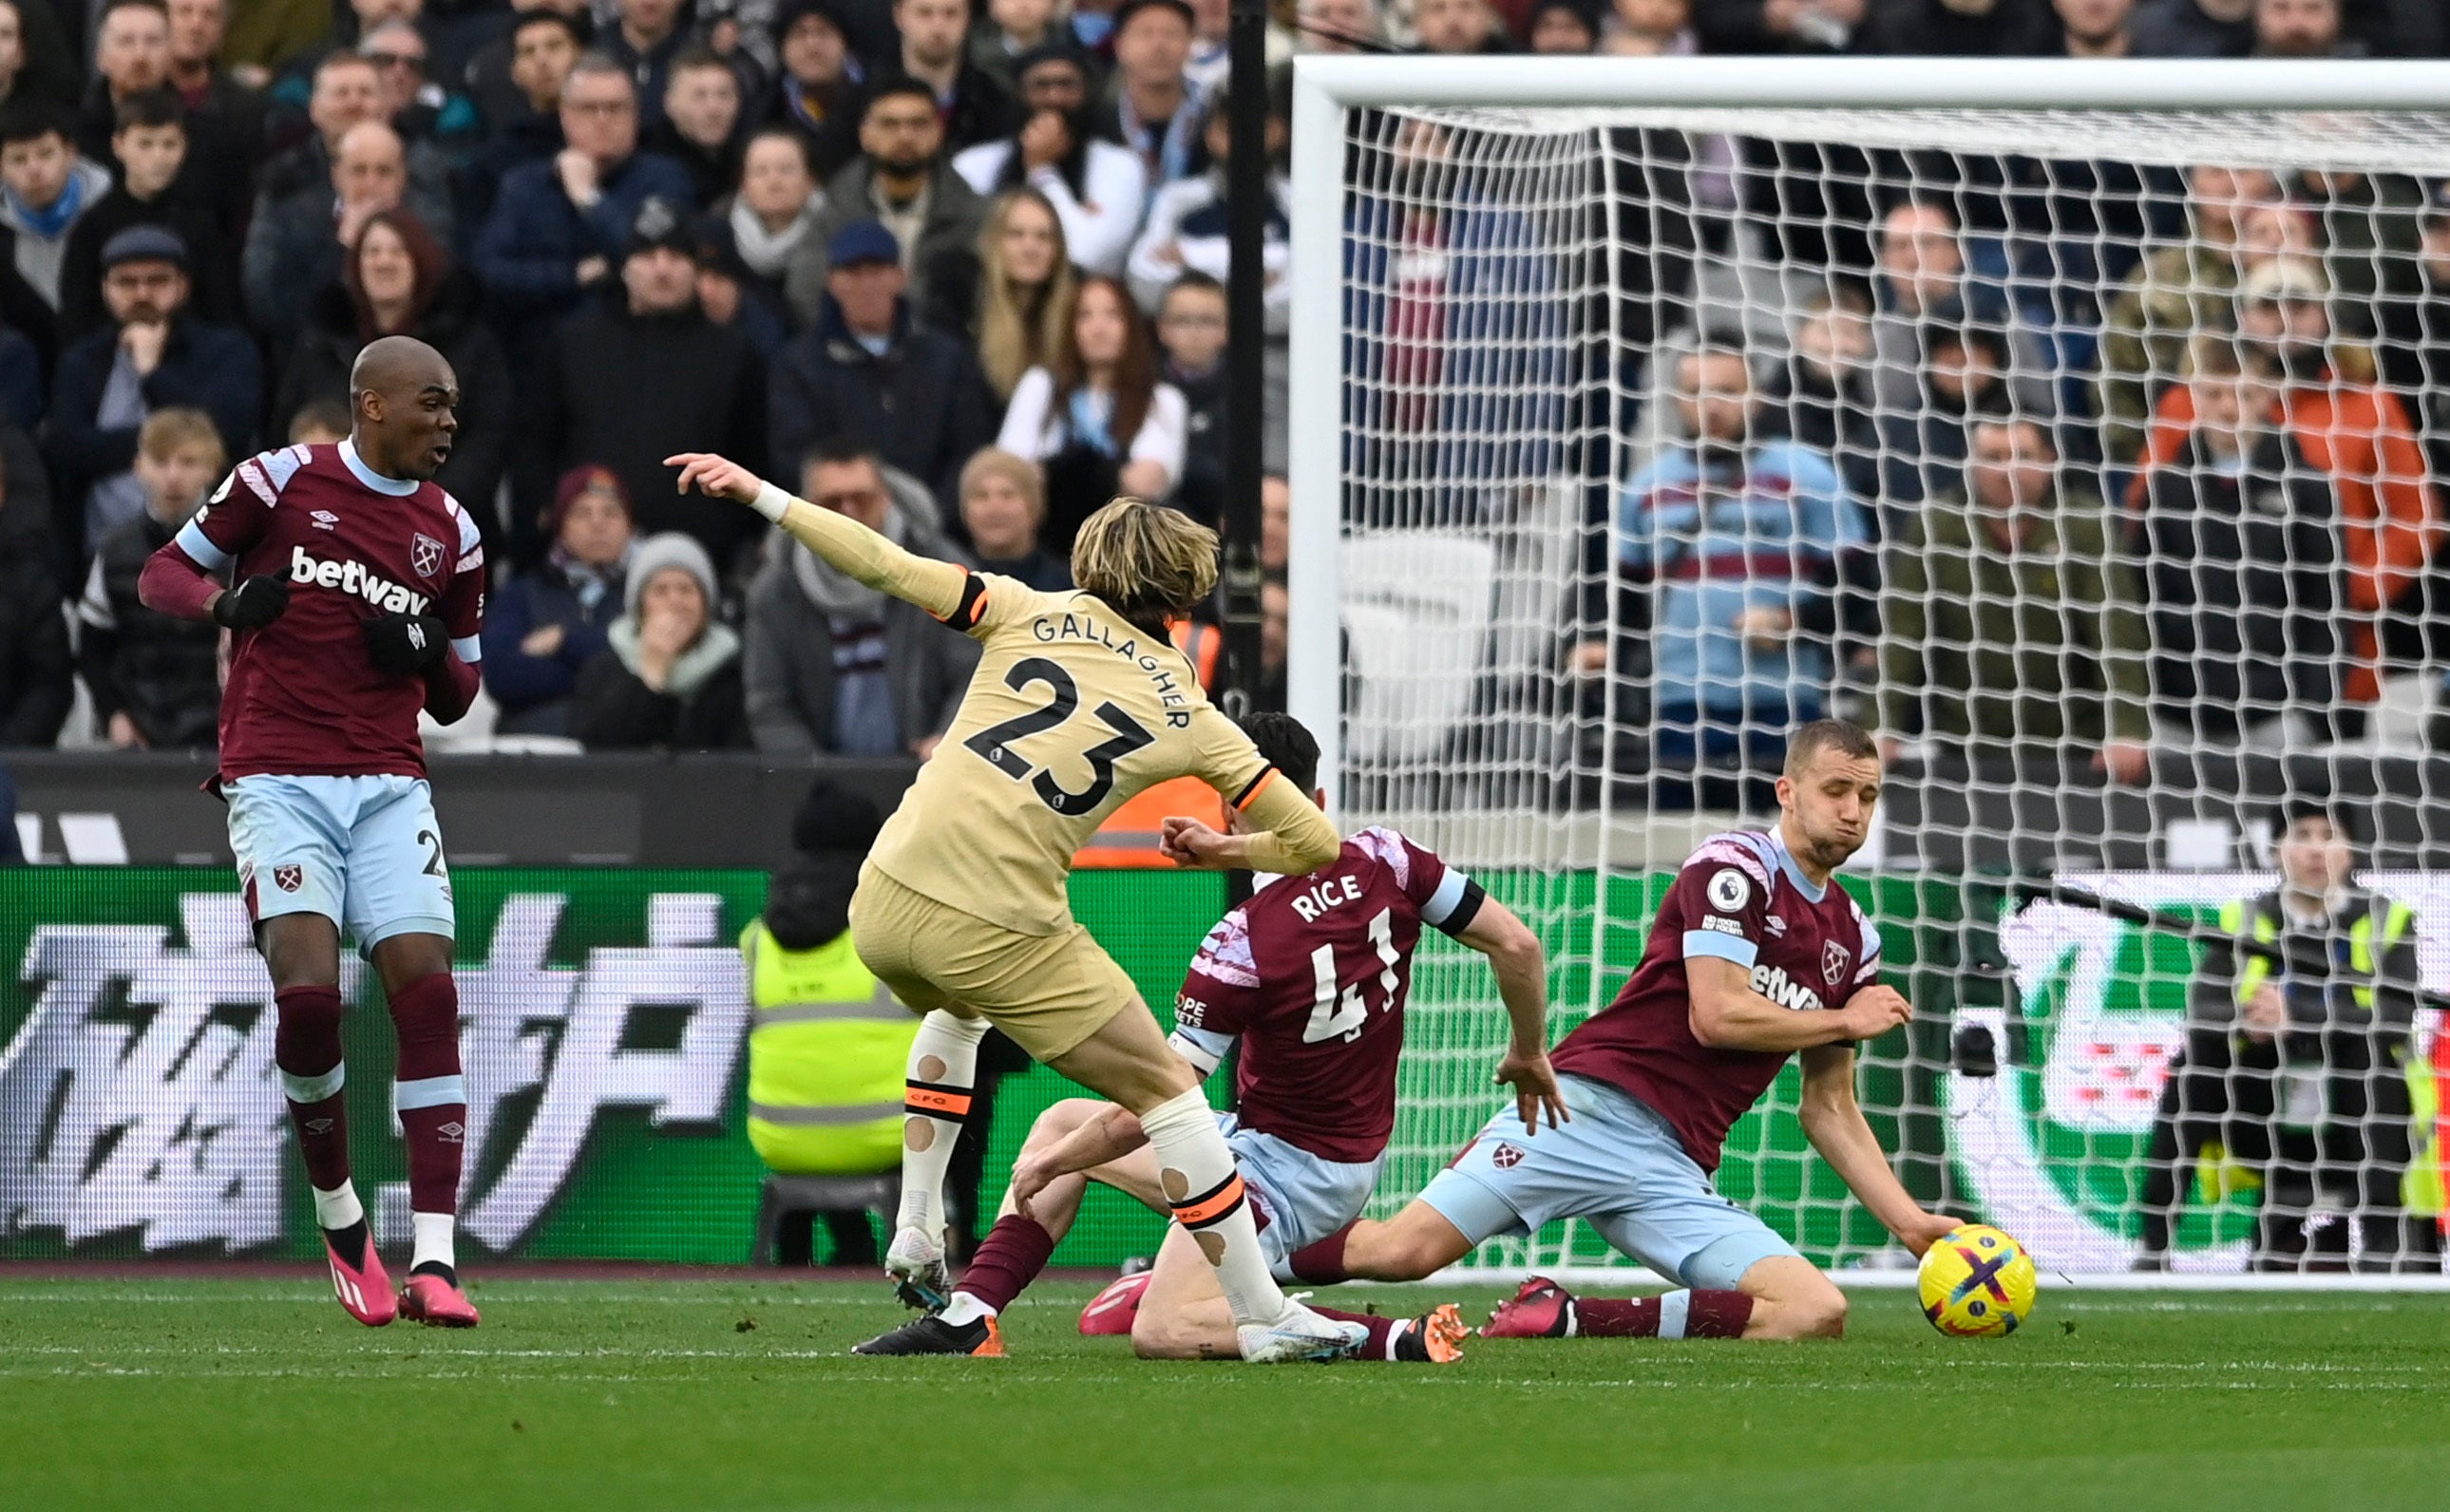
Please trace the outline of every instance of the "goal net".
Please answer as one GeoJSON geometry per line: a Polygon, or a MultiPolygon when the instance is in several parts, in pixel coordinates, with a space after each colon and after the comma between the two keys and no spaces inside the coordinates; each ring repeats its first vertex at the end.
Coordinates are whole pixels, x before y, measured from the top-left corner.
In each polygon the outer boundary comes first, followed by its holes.
{"type": "MultiPolygon", "coordinates": [[[[1550,951],[1556,1035],[1610,1002],[1679,864],[1710,833],[1776,823],[1775,782],[1789,731],[1825,714],[1877,731],[1890,767],[1878,824],[1847,872],[1916,1018],[1860,1054],[1857,1093],[1904,1185],[1922,1203],[2003,1224],[2060,1274],[2440,1274],[2447,1039],[2428,989],[2450,988],[2450,771],[2429,756],[2450,624],[2438,564],[2450,534],[2450,200],[2431,197],[2450,160],[2449,72],[2421,68],[1993,66],[1952,62],[1436,64],[1413,59],[1304,61],[1297,83],[1292,682],[1294,709],[1332,741],[1343,824],[1392,824],[1474,871],[1539,930],[1550,951]]],[[[1504,1015],[1475,957],[1425,945],[1414,989],[1397,1141],[1374,1211],[1414,1194],[1494,1111],[1504,1015]]],[[[1801,1136],[1794,1069],[1731,1135],[1718,1180],[1819,1262],[1877,1275],[1911,1264],[1801,1136]]],[[[1551,1269],[1620,1264],[1586,1224],[1484,1246],[1478,1266],[1551,1269]]]]}

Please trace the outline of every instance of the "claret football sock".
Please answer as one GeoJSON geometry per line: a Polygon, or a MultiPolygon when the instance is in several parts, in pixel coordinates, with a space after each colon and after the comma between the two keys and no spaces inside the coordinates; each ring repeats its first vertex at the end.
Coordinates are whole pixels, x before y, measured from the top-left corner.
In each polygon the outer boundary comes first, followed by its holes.
{"type": "Polygon", "coordinates": [[[1160,1184],[1177,1223],[1192,1235],[1215,1272],[1237,1325],[1264,1327],[1285,1313],[1285,1299],[1269,1271],[1241,1179],[1210,1107],[1196,1088],[1140,1113],[1139,1120],[1160,1165],[1160,1184]]]}
{"type": "Polygon", "coordinates": [[[962,1273],[962,1281],[944,1313],[950,1322],[966,1323],[976,1317],[1000,1313],[1042,1271],[1056,1244],[1054,1237],[1036,1220],[1014,1213],[999,1218],[962,1273]]]}
{"type": "Polygon", "coordinates": [[[1412,1320],[1352,1312],[1313,1305],[1312,1309],[1323,1317],[1337,1321],[1361,1324],[1369,1332],[1366,1341],[1353,1351],[1352,1359],[1368,1361],[1389,1361],[1394,1358],[1393,1348],[1396,1337],[1412,1320]]]}
{"type": "Polygon", "coordinates": [[[1590,1337],[1658,1337],[1665,1339],[1740,1338],[1754,1308],[1754,1298],[1739,1291],[1694,1289],[1673,1291],[1655,1297],[1633,1299],[1573,1299],[1569,1335],[1590,1337]]]}
{"type": "Polygon", "coordinates": [[[334,986],[295,986],[276,992],[275,1058],[310,1185],[318,1193],[319,1222],[326,1229],[344,1229],[361,1215],[351,1185],[340,1035],[341,995],[334,986]],[[326,1194],[332,1199],[334,1212],[347,1213],[339,1219],[324,1214],[326,1194]]]}
{"type": "Polygon", "coordinates": [[[442,1219],[438,1229],[446,1235],[456,1208],[461,1173],[466,1123],[466,1093],[459,1054],[457,993],[449,973],[434,973],[403,987],[389,1003],[399,1047],[395,1101],[407,1144],[411,1208],[418,1224],[419,1260],[427,1258],[431,1216],[442,1219]]]}
{"type": "Polygon", "coordinates": [[[902,1194],[897,1229],[920,1231],[931,1243],[942,1244],[945,1224],[943,1196],[945,1174],[971,1102],[978,1047],[989,1025],[983,1018],[963,1019],[939,1009],[926,1015],[911,1046],[906,1067],[902,1194]]]}
{"type": "Polygon", "coordinates": [[[1293,1251],[1289,1257],[1289,1266],[1295,1277],[1302,1281],[1317,1285],[1331,1285],[1353,1279],[1344,1266],[1345,1247],[1356,1221],[1340,1228],[1326,1237],[1293,1251]]]}

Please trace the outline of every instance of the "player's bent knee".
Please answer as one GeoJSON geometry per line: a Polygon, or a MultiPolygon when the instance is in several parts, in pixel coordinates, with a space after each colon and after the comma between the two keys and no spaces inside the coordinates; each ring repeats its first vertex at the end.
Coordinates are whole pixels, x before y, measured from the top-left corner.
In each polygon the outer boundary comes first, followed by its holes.
{"type": "Polygon", "coordinates": [[[1172,1313],[1143,1307],[1135,1317],[1131,1334],[1132,1345],[1137,1358],[1151,1360],[1180,1360],[1202,1358],[1201,1336],[1197,1329],[1185,1327],[1184,1321],[1172,1313]]]}
{"type": "Polygon", "coordinates": [[[1776,1339],[1842,1339],[1850,1305],[1844,1293],[1824,1280],[1818,1286],[1762,1298],[1761,1328],[1758,1337],[1776,1339]]]}

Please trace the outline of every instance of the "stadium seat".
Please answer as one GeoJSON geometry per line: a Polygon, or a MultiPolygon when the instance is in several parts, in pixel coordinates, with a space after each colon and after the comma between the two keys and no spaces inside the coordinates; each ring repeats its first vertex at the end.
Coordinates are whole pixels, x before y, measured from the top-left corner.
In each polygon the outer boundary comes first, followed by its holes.
{"type": "Polygon", "coordinates": [[[869,1175],[768,1175],[763,1186],[751,1258],[752,1265],[774,1265],[779,1228],[788,1216],[865,1210],[877,1215],[889,1229],[899,1209],[901,1181],[899,1170],[869,1175]]]}
{"type": "Polygon", "coordinates": [[[1376,749],[1356,747],[1351,754],[1359,761],[1412,761],[1437,758],[1451,728],[1468,712],[1476,680],[1487,660],[1496,560],[1494,548],[1487,541],[1430,530],[1363,534],[1346,541],[1342,568],[1345,619],[1359,686],[1355,699],[1387,722],[1376,749]]]}

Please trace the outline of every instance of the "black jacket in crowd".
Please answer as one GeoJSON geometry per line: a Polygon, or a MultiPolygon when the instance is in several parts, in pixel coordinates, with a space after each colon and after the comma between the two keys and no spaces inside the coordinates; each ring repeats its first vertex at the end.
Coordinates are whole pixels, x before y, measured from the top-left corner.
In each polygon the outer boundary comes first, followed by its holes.
{"type": "Polygon", "coordinates": [[[69,644],[55,572],[49,522],[40,493],[23,493],[12,485],[0,494],[0,748],[53,746],[68,712],[73,695],[69,644]]]}
{"type": "Polygon", "coordinates": [[[221,630],[211,623],[186,620],[144,606],[136,586],[146,560],[177,533],[146,513],[108,533],[101,542],[78,608],[78,667],[90,693],[97,731],[106,729],[112,714],[126,712],[150,749],[211,748],[216,746],[221,689],[216,659],[221,630]]]}
{"type": "Polygon", "coordinates": [[[913,323],[906,300],[899,310],[892,342],[882,356],[872,355],[851,336],[833,299],[825,298],[816,329],[788,343],[775,366],[768,392],[768,435],[775,478],[797,480],[804,456],[812,445],[839,436],[855,436],[874,444],[885,461],[927,484],[955,514],[959,472],[971,455],[996,438],[984,379],[966,342],[913,323]]]}
{"type": "Polygon", "coordinates": [[[742,660],[737,654],[702,683],[687,700],[648,688],[622,661],[616,651],[608,649],[597,653],[579,672],[569,714],[569,731],[591,750],[664,748],[678,751],[746,749],[750,746],[750,731],[746,712],[742,660]]]}
{"type": "Polygon", "coordinates": [[[2199,438],[2190,439],[2176,464],[2154,470],[2133,546],[2148,555],[2144,578],[2151,638],[2150,673],[2153,702],[2160,717],[2210,740],[2233,744],[2247,727],[2289,709],[2304,713],[2324,729],[2338,679],[2340,647],[2333,615],[2339,600],[2336,507],[2327,478],[2308,467],[2291,437],[2275,431],[2255,442],[2243,474],[2226,475],[2205,466],[2199,438]]]}
{"type": "Polygon", "coordinates": [[[146,224],[165,226],[178,235],[188,251],[189,308],[204,320],[233,325],[244,319],[237,273],[237,261],[219,215],[181,192],[176,184],[151,202],[138,201],[118,185],[84,213],[69,231],[63,254],[58,328],[62,341],[70,342],[111,321],[101,294],[101,251],[112,236],[132,226],[146,224]]]}

